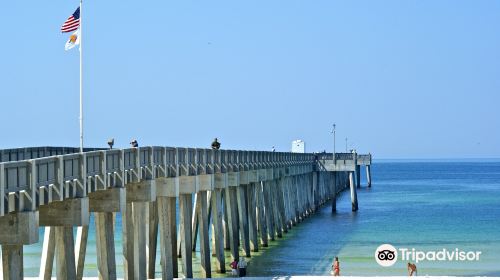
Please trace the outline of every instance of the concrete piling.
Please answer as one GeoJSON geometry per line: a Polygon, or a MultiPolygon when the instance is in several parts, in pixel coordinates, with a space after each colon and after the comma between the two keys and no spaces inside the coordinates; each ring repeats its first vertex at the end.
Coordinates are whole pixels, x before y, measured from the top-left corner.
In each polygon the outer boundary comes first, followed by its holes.
{"type": "Polygon", "coordinates": [[[197,208],[196,216],[198,216],[199,225],[200,245],[201,264],[202,272],[202,277],[207,278],[211,278],[211,256],[210,251],[209,238],[208,221],[207,191],[201,191],[198,193],[199,197],[196,203],[200,205],[197,208]]]}
{"type": "Polygon", "coordinates": [[[257,182],[259,183],[256,183],[257,192],[256,196],[257,200],[257,205],[258,209],[257,213],[258,217],[258,223],[257,227],[260,234],[260,242],[264,248],[268,246],[268,235],[267,222],[265,210],[264,196],[263,187],[263,183],[261,182],[257,182]]]}
{"type": "Polygon", "coordinates": [[[74,244],[73,230],[73,226],[55,226],[55,241],[56,246],[55,250],[56,254],[56,275],[57,279],[76,279],[76,272],[74,244]]]}
{"type": "Polygon", "coordinates": [[[357,188],[354,184],[354,176],[355,176],[354,172],[349,172],[349,182],[351,198],[352,207],[352,211],[354,212],[358,210],[357,192],[356,189],[357,188]]]}
{"type": "Polygon", "coordinates": [[[122,246],[123,254],[124,276],[125,280],[130,280],[134,279],[134,231],[132,202],[126,202],[125,208],[122,213],[122,246]]]}
{"type": "Polygon", "coordinates": [[[99,279],[108,280],[113,280],[117,278],[115,258],[114,230],[113,225],[113,212],[104,212],[102,213],[95,213],[96,239],[96,243],[97,263],[99,279]]]}
{"type": "Polygon", "coordinates": [[[227,210],[227,226],[229,233],[231,255],[231,259],[239,261],[239,255],[238,242],[239,238],[237,220],[237,192],[236,187],[229,186],[225,191],[225,206],[227,210]]]}
{"type": "Polygon", "coordinates": [[[146,227],[148,224],[145,219],[147,210],[149,206],[147,202],[132,202],[133,222],[134,254],[133,260],[134,262],[134,279],[147,279],[147,263],[146,242],[147,238],[146,233],[146,227]]]}
{"type": "Polygon", "coordinates": [[[366,165],[366,173],[367,183],[368,187],[371,187],[371,167],[370,165],[366,165]]]}
{"type": "Polygon", "coordinates": [[[253,182],[247,187],[248,207],[248,214],[249,228],[250,250],[253,252],[258,252],[259,248],[258,232],[257,227],[257,187],[255,182],[253,182]]]}
{"type": "Polygon", "coordinates": [[[335,213],[336,211],[336,205],[337,187],[337,176],[335,172],[331,172],[333,188],[333,191],[332,196],[333,194],[332,203],[332,213],[335,213]]]}
{"type": "Polygon", "coordinates": [[[192,231],[192,217],[192,194],[180,194],[179,197],[180,224],[180,238],[181,242],[180,246],[181,250],[181,254],[183,261],[183,272],[186,278],[193,278],[192,259],[192,247],[191,243],[192,231]]]}
{"type": "Polygon", "coordinates": [[[50,280],[52,276],[52,272],[55,253],[55,227],[45,227],[44,234],[44,238],[42,252],[41,263],[39,277],[42,280],[50,280]]]}
{"type": "Polygon", "coordinates": [[[271,185],[270,187],[270,182],[266,181],[265,183],[264,181],[263,192],[264,199],[265,207],[264,205],[265,210],[265,214],[267,227],[268,237],[271,241],[275,241],[275,230],[274,217],[274,213],[272,199],[272,192],[270,191],[271,185]]]}
{"type": "Polygon", "coordinates": [[[240,235],[240,239],[242,242],[242,246],[246,257],[251,257],[250,246],[249,234],[248,219],[247,204],[246,195],[246,191],[247,185],[241,185],[236,187],[237,195],[237,204],[238,216],[240,235]]]}
{"type": "Polygon", "coordinates": [[[224,246],[223,217],[224,212],[222,208],[223,208],[222,194],[222,189],[216,188],[212,193],[212,211],[213,237],[215,246],[214,247],[216,259],[216,268],[217,272],[221,273],[225,273],[226,269],[225,267],[224,246]]]}
{"type": "Polygon", "coordinates": [[[7,280],[14,279],[24,279],[23,270],[23,244],[9,245],[4,244],[2,247],[2,257],[3,275],[3,279],[7,280]]]}
{"type": "Polygon", "coordinates": [[[149,202],[149,206],[147,218],[148,226],[147,224],[148,230],[147,237],[148,235],[147,244],[147,277],[149,279],[154,279],[155,277],[156,250],[157,246],[158,228],[159,221],[158,220],[157,205],[157,201],[149,202]]]}

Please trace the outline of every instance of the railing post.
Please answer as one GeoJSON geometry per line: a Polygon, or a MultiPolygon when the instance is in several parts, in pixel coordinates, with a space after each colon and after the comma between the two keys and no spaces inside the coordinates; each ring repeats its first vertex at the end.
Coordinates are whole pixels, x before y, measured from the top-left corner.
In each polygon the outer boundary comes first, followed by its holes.
{"type": "Polygon", "coordinates": [[[5,214],[5,206],[6,208],[5,201],[5,171],[4,164],[2,163],[0,163],[0,217],[4,216],[5,214]]]}

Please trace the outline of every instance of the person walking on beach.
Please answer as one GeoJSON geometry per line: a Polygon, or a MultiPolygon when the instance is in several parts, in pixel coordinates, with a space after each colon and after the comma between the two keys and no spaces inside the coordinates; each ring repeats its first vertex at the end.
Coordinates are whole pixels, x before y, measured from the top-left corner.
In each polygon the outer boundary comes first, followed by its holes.
{"type": "Polygon", "coordinates": [[[332,265],[332,271],[334,276],[340,276],[340,266],[339,261],[337,256],[336,256],[332,265]]]}
{"type": "Polygon", "coordinates": [[[417,269],[416,264],[411,264],[413,263],[408,262],[408,266],[407,264],[409,276],[417,276],[417,269]]]}
{"type": "Polygon", "coordinates": [[[221,149],[220,148],[220,141],[219,143],[217,138],[215,138],[211,145],[212,149],[217,150],[221,149]]]}
{"type": "Polygon", "coordinates": [[[241,259],[238,264],[238,268],[239,276],[242,277],[246,276],[246,270],[247,264],[245,259],[244,257],[242,258],[241,259]]]}
{"type": "Polygon", "coordinates": [[[238,272],[237,274],[238,263],[235,258],[233,261],[233,262],[230,263],[231,271],[231,275],[233,276],[237,276],[238,272]]]}

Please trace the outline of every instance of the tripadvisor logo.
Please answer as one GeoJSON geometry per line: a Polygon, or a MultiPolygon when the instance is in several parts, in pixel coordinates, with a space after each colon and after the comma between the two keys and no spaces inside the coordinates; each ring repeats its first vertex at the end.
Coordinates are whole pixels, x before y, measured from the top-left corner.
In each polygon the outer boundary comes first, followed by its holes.
{"type": "Polygon", "coordinates": [[[453,250],[444,249],[433,251],[420,251],[413,248],[401,248],[397,249],[393,246],[389,244],[381,244],[375,251],[375,259],[378,264],[382,266],[387,267],[394,265],[397,261],[399,259],[406,262],[412,261],[416,263],[423,261],[479,261],[480,259],[481,251],[464,251],[457,248],[453,250]]]}
{"type": "Polygon", "coordinates": [[[389,244],[382,244],[376,249],[375,254],[375,259],[379,265],[386,267],[393,266],[396,262],[398,257],[398,253],[395,247],[389,244]]]}

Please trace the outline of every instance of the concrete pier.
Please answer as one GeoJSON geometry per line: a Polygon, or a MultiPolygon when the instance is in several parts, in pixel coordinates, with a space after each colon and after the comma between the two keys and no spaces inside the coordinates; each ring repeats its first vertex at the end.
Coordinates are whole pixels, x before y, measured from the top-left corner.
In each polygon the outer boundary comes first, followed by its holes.
{"type": "Polygon", "coordinates": [[[71,148],[41,148],[0,150],[0,215],[3,279],[23,279],[23,246],[38,242],[38,227],[46,227],[40,269],[40,279],[50,279],[55,264],[56,279],[81,279],[83,275],[90,213],[95,216],[95,231],[97,251],[97,272],[100,279],[116,279],[117,271],[115,260],[116,255],[114,239],[117,234],[122,234],[124,269],[125,279],[146,279],[155,277],[156,247],[160,243],[161,278],[168,279],[179,277],[193,278],[193,252],[199,245],[202,277],[210,278],[213,271],[226,272],[224,249],[230,250],[232,259],[238,260],[242,257],[249,257],[272,240],[280,239],[325,203],[331,201],[332,212],[336,211],[336,196],[340,192],[350,188],[352,211],[358,211],[357,189],[360,185],[360,167],[366,165],[367,186],[371,186],[371,155],[360,155],[356,153],[328,154],[311,154],[162,147],[144,147],[119,150],[88,149],[82,154],[71,148]],[[115,217],[118,212],[122,214],[122,232],[115,232],[115,217]],[[182,261],[182,270],[178,271],[178,261],[182,261]]]}

